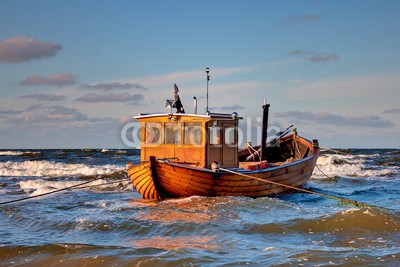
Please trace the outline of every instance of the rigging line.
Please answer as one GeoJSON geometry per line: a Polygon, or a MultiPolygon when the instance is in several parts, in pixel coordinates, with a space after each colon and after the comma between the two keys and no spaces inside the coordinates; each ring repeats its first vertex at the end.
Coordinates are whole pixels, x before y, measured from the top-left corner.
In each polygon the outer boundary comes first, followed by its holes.
{"type": "Polygon", "coordinates": [[[8,204],[11,203],[18,202],[22,201],[39,197],[52,194],[63,191],[71,189],[87,184],[98,180],[102,179],[104,178],[100,178],[82,183],[68,187],[63,188],[52,191],[37,195],[13,200],[2,202],[0,202],[0,205],[8,204]]]}
{"type": "Polygon", "coordinates": [[[382,208],[380,207],[367,204],[356,201],[351,200],[337,197],[335,196],[325,194],[316,192],[309,190],[300,188],[293,186],[287,185],[280,183],[262,179],[257,177],[255,177],[237,172],[228,169],[222,168],[218,168],[221,170],[231,173],[239,175],[245,177],[250,178],[267,183],[268,183],[292,189],[303,192],[320,196],[340,201],[343,203],[353,204],[357,207],[369,207],[382,208]]]}

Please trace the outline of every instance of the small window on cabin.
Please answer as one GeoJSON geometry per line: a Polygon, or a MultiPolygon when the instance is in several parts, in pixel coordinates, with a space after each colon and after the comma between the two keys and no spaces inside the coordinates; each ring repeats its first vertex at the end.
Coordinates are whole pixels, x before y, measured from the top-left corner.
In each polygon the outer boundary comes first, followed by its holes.
{"type": "Polygon", "coordinates": [[[197,145],[201,145],[201,123],[185,123],[184,134],[184,144],[197,145]]]}
{"type": "Polygon", "coordinates": [[[180,123],[172,122],[167,122],[169,123],[165,123],[164,129],[165,139],[165,144],[180,144],[181,142],[181,125],[180,123]]]}
{"type": "Polygon", "coordinates": [[[213,145],[220,145],[221,143],[221,129],[222,128],[215,126],[209,128],[210,138],[210,144],[213,145]]]}
{"type": "Polygon", "coordinates": [[[236,127],[232,126],[225,128],[225,143],[226,145],[235,146],[236,144],[235,136],[236,134],[236,127]]]}
{"type": "Polygon", "coordinates": [[[151,123],[146,123],[145,126],[146,135],[145,138],[145,144],[161,144],[161,123],[157,123],[153,122],[151,123]]]}

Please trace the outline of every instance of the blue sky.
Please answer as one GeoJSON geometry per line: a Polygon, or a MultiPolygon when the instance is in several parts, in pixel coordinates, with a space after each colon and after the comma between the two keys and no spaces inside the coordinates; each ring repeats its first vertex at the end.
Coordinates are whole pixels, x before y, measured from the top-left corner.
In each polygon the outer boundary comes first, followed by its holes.
{"type": "Polygon", "coordinates": [[[52,1],[42,0],[34,1],[0,0],[0,148],[122,148],[127,147],[121,139],[121,130],[140,112],[166,112],[165,99],[173,98],[173,84],[178,84],[182,101],[187,112],[193,112],[193,95],[198,98],[199,111],[205,112],[205,67],[210,67],[210,106],[212,111],[229,113],[236,111],[245,118],[241,122],[243,131],[251,129],[251,138],[254,143],[264,96],[270,104],[270,124],[273,129],[283,129],[293,123],[300,134],[310,139],[319,139],[321,147],[400,148],[400,15],[400,1],[343,1],[312,0],[302,1],[238,1],[232,0],[204,1],[52,1]]]}

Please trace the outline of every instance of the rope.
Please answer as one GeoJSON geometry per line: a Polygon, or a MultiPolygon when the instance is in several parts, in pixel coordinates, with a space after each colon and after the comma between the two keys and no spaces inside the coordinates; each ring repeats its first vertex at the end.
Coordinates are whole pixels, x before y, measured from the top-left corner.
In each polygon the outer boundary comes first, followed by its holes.
{"type": "Polygon", "coordinates": [[[259,158],[259,154],[258,150],[254,149],[249,143],[246,143],[246,147],[249,152],[251,155],[252,156],[248,156],[246,159],[246,162],[250,160],[252,157],[254,163],[255,160],[255,157],[258,156],[259,158]],[[252,151],[253,149],[254,153],[252,151]]]}
{"type": "MultiPolygon", "coordinates": [[[[18,202],[30,199],[37,198],[43,196],[52,194],[72,189],[79,189],[97,186],[106,185],[106,184],[95,185],[82,187],[80,186],[91,183],[95,181],[103,179],[104,178],[99,178],[94,180],[85,182],[75,185],[59,189],[41,194],[13,200],[2,202],[0,202],[0,205],[8,204],[16,202],[18,202]]],[[[113,182],[111,183],[115,183],[117,182],[113,182]]],[[[126,180],[128,179],[123,179],[126,180]]]]}
{"type": "Polygon", "coordinates": [[[329,179],[336,180],[335,177],[331,177],[326,174],[320,169],[318,165],[314,166],[324,175],[329,179]]]}
{"type": "Polygon", "coordinates": [[[245,177],[254,179],[259,181],[276,185],[296,190],[298,191],[316,195],[323,197],[332,199],[340,201],[341,203],[345,203],[354,205],[357,207],[377,207],[371,205],[347,199],[341,198],[334,196],[316,192],[309,190],[287,185],[280,183],[262,179],[260,178],[241,173],[230,170],[224,168],[220,168],[220,170],[239,175],[245,177]]]}
{"type": "Polygon", "coordinates": [[[131,181],[131,179],[129,178],[125,178],[127,179],[124,179],[117,181],[106,183],[99,184],[95,185],[92,185],[80,187],[74,188],[75,189],[82,189],[94,187],[108,185],[124,182],[131,181]]]}
{"type": "Polygon", "coordinates": [[[295,152],[297,152],[299,156],[298,155],[299,159],[301,155],[298,145],[296,138],[296,134],[297,134],[294,130],[293,133],[293,140],[295,147],[297,151],[295,152]]]}

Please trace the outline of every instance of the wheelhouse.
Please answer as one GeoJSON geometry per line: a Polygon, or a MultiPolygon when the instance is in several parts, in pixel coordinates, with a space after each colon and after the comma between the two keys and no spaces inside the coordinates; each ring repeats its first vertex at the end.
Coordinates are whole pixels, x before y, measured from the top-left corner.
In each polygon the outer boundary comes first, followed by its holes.
{"type": "Polygon", "coordinates": [[[237,113],[228,114],[212,113],[204,115],[177,113],[162,114],[140,115],[135,117],[136,121],[141,122],[141,161],[148,161],[151,156],[155,156],[159,159],[174,159],[178,162],[184,162],[196,166],[210,168],[213,162],[220,164],[221,167],[238,167],[238,124],[239,118],[237,113]]]}

